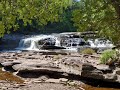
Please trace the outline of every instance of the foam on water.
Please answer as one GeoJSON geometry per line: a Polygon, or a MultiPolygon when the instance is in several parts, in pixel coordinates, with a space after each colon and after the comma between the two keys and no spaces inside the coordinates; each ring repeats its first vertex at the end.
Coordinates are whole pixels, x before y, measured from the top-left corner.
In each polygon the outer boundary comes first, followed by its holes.
{"type": "Polygon", "coordinates": [[[28,38],[22,39],[20,41],[19,46],[15,49],[20,50],[26,50],[30,51],[28,50],[39,51],[46,51],[40,48],[44,46],[46,42],[51,43],[55,43],[51,45],[53,45],[58,47],[62,47],[66,48],[61,50],[73,51],[71,52],[77,52],[78,50],[82,50],[82,48],[97,48],[101,50],[110,49],[114,47],[114,45],[108,40],[102,39],[88,40],[88,41],[90,45],[87,45],[85,40],[81,38],[68,38],[63,41],[61,45],[61,40],[59,39],[62,39],[57,36],[59,35],[35,35],[37,36],[32,36],[28,38]],[[44,43],[40,44],[37,43],[40,41],[42,41],[43,39],[44,43]]]}
{"type": "MultiPolygon", "coordinates": [[[[56,37],[51,35],[38,35],[40,36],[36,36],[28,38],[27,38],[20,40],[19,46],[15,49],[20,50],[28,50],[41,51],[40,48],[39,49],[37,43],[39,40],[43,40],[49,38],[50,38],[54,39],[56,43],[55,42],[55,46],[60,46],[60,41],[58,41],[56,37]]],[[[41,45],[41,47],[42,47],[42,46],[41,45]]]]}

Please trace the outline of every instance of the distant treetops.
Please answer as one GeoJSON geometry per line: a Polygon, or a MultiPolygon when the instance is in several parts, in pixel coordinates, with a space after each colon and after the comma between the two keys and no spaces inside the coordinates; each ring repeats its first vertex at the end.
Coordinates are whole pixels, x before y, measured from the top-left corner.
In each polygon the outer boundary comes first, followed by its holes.
{"type": "Polygon", "coordinates": [[[22,22],[23,22],[25,27],[27,24],[31,24],[33,21],[33,20],[39,24],[40,25],[45,25],[49,22],[55,22],[59,21],[60,17],[60,14],[64,13],[63,12],[67,7],[72,5],[72,0],[1,0],[0,3],[0,36],[2,36],[6,33],[10,33],[11,30],[15,30],[14,31],[18,29],[19,28],[19,24],[22,22]]]}

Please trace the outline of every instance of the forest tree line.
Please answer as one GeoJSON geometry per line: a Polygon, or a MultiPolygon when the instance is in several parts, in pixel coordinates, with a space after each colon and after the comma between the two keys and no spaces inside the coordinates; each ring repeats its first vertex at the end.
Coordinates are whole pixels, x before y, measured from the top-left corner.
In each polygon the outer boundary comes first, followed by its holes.
{"type": "Polygon", "coordinates": [[[16,31],[23,31],[25,30],[29,32],[36,32],[36,30],[41,31],[43,31],[42,30],[47,32],[50,29],[54,29],[55,31],[59,30],[58,31],[62,30],[63,31],[80,31],[78,32],[87,31],[98,31],[98,35],[108,38],[116,44],[120,44],[120,36],[119,38],[120,32],[120,0],[79,0],[81,1],[75,0],[0,0],[0,36],[2,37],[5,35],[4,34],[16,31]]]}

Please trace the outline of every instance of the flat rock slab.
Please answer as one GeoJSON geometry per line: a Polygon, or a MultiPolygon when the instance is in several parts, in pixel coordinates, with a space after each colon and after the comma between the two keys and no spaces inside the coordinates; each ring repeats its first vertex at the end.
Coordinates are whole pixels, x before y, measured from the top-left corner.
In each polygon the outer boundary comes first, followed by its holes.
{"type": "Polygon", "coordinates": [[[20,64],[22,62],[18,61],[7,61],[9,62],[4,62],[0,64],[4,67],[10,67],[16,64],[20,64]]]}
{"type": "Polygon", "coordinates": [[[77,75],[88,78],[99,79],[110,82],[120,82],[120,68],[113,68],[113,69],[108,66],[109,65],[104,65],[99,63],[98,54],[97,56],[93,55],[81,55],[77,53],[76,55],[75,52],[73,56],[73,54],[63,54],[56,52],[43,52],[45,53],[39,52],[24,52],[20,53],[4,53],[0,54],[0,58],[2,58],[2,63],[3,67],[9,66],[13,68],[16,72],[17,70],[17,75],[24,74],[28,74],[29,76],[29,73],[36,74],[38,74],[42,72],[49,73],[64,73],[68,74],[77,75]]]}

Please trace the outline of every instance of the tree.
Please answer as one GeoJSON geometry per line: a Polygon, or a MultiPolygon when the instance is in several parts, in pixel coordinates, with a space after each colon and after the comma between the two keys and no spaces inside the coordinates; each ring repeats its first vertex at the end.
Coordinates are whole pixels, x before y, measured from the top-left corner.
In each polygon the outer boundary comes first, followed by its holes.
{"type": "Polygon", "coordinates": [[[119,41],[120,37],[119,38],[120,32],[120,1],[118,0],[80,0],[78,7],[79,8],[73,11],[73,16],[72,20],[74,21],[74,26],[78,28],[78,31],[82,31],[91,30],[100,32],[98,34],[111,40],[114,41],[115,45],[116,43],[120,43],[119,41]]]}
{"type": "Polygon", "coordinates": [[[14,31],[18,29],[19,27],[19,21],[22,21],[26,27],[27,24],[31,24],[33,21],[33,20],[38,23],[38,24],[42,26],[42,25],[46,25],[49,22],[56,22],[60,20],[60,16],[63,12],[63,10],[67,8],[70,5],[72,5],[72,0],[0,0],[0,36],[2,36],[6,33],[10,33],[11,30],[15,30],[14,31]]]}

